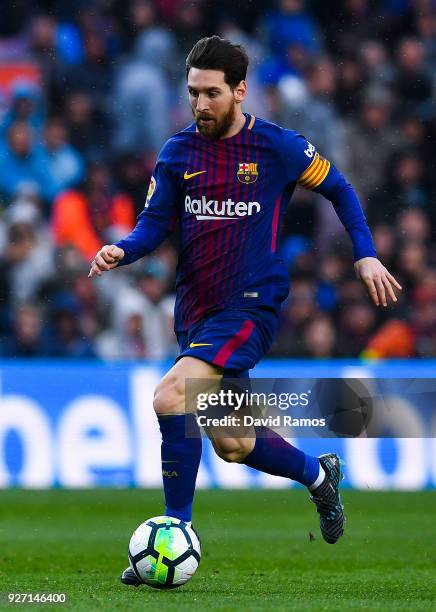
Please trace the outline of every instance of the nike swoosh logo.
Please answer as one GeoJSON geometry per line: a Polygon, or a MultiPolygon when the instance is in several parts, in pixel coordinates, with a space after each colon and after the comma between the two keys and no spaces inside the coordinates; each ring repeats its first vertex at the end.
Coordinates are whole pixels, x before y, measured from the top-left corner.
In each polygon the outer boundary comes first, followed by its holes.
{"type": "Polygon", "coordinates": [[[184,179],[187,180],[203,173],[207,172],[207,170],[202,170],[204,171],[200,171],[189,174],[186,170],[184,174],[184,179]]]}
{"type": "Polygon", "coordinates": [[[192,342],[189,346],[189,348],[193,348],[205,346],[213,346],[213,344],[203,343],[194,343],[192,342]]]}

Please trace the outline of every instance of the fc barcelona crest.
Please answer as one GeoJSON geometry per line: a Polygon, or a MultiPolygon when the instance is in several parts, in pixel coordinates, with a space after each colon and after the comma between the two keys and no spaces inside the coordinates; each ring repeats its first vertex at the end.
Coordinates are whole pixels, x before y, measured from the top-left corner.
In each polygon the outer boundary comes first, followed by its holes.
{"type": "Polygon", "coordinates": [[[254,183],[258,178],[258,163],[249,163],[245,162],[243,163],[239,163],[238,167],[237,176],[238,180],[245,184],[254,183]]]}

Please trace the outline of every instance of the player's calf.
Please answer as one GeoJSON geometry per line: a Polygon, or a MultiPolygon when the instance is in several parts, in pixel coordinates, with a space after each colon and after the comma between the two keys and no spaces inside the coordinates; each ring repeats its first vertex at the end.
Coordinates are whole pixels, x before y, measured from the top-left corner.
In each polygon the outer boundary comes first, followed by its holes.
{"type": "Polygon", "coordinates": [[[250,438],[237,438],[217,437],[213,437],[213,434],[208,433],[215,451],[218,456],[225,461],[231,463],[235,462],[238,463],[242,463],[247,455],[251,452],[254,446],[254,439],[250,438]]]}

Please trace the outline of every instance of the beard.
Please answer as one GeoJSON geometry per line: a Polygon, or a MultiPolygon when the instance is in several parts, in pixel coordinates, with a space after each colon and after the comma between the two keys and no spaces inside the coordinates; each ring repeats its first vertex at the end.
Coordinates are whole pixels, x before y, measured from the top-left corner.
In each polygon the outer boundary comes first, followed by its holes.
{"type": "Polygon", "coordinates": [[[197,113],[193,110],[194,116],[198,130],[203,136],[210,140],[216,140],[222,138],[230,129],[233,123],[235,116],[235,108],[236,104],[233,99],[228,109],[220,119],[214,118],[205,114],[197,113]],[[210,119],[206,123],[202,122],[201,119],[210,119]]]}

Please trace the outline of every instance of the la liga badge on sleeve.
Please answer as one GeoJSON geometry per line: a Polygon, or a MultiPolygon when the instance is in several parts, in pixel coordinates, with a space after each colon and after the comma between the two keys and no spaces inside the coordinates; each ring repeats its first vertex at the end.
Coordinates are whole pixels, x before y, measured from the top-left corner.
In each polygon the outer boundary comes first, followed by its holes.
{"type": "Polygon", "coordinates": [[[153,175],[151,178],[148,191],[147,196],[145,203],[144,208],[147,208],[154,193],[156,188],[156,181],[153,175]]]}

